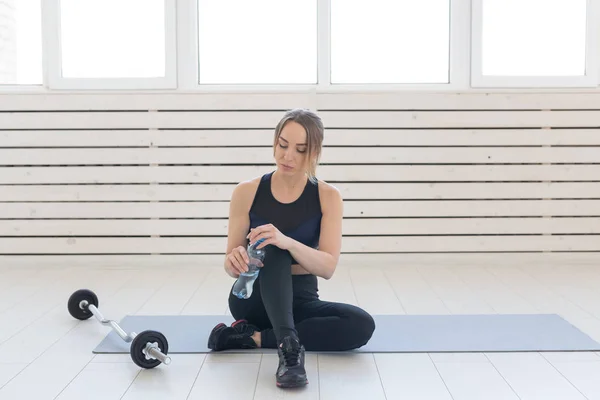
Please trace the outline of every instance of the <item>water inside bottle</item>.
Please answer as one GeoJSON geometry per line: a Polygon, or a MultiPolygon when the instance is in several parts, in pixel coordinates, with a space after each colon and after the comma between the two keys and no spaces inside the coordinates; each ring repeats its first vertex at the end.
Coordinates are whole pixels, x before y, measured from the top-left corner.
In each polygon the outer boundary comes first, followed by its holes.
{"type": "Polygon", "coordinates": [[[264,250],[257,250],[254,248],[264,240],[263,238],[252,246],[248,246],[248,253],[250,261],[248,265],[248,272],[242,272],[235,283],[232,291],[235,296],[241,299],[248,299],[252,295],[254,283],[259,273],[261,267],[263,267],[262,259],[264,255],[264,250]]]}
{"type": "Polygon", "coordinates": [[[241,274],[240,275],[235,285],[234,291],[234,295],[241,299],[247,299],[252,295],[254,282],[259,273],[258,267],[251,268],[250,266],[250,270],[241,274]]]}

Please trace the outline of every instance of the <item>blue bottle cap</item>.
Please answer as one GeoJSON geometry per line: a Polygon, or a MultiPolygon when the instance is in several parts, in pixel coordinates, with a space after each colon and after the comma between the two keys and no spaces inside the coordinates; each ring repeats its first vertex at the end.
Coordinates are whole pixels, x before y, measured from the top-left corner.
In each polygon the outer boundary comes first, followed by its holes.
{"type": "Polygon", "coordinates": [[[267,239],[263,238],[262,238],[259,240],[250,247],[254,249],[255,248],[261,243],[267,239]]]}

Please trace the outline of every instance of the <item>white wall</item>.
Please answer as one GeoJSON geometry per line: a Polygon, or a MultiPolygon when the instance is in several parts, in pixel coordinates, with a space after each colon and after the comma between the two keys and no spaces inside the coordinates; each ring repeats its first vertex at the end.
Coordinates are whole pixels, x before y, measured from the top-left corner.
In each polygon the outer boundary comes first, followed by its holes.
{"type": "Polygon", "coordinates": [[[226,241],[228,202],[235,183],[273,169],[270,146],[274,127],[286,108],[307,107],[318,111],[326,124],[325,147],[318,177],[338,186],[345,200],[343,254],[345,262],[374,262],[379,256],[400,263],[416,255],[450,258],[456,253],[504,260],[506,256],[529,254],[596,254],[600,249],[600,173],[599,156],[600,94],[450,94],[428,93],[346,94],[283,93],[279,94],[42,94],[0,95],[0,144],[0,256],[0,263],[16,259],[99,262],[107,260],[175,259],[221,261],[226,241]]]}

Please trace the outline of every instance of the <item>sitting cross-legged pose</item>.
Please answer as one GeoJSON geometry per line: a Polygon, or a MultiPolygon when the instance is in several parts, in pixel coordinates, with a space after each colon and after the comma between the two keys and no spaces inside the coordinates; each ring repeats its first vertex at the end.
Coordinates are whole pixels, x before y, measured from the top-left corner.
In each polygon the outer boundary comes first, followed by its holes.
{"type": "Polygon", "coordinates": [[[293,387],[306,385],[308,381],[304,364],[305,351],[344,351],[361,347],[369,341],[375,329],[374,319],[366,311],[353,305],[321,300],[318,294],[318,278],[331,279],[337,266],[341,249],[343,206],[341,194],[335,187],[315,177],[316,166],[320,157],[324,131],[321,119],[314,112],[303,109],[295,109],[287,112],[276,126],[273,146],[276,170],[240,183],[233,190],[230,205],[227,250],[224,265],[226,271],[233,279],[248,270],[247,245],[265,239],[256,248],[265,248],[265,257],[249,299],[241,299],[229,292],[229,307],[235,322],[229,326],[223,323],[214,327],[209,336],[208,347],[215,351],[233,349],[272,348],[278,350],[279,363],[275,376],[278,387],[293,387]]]}

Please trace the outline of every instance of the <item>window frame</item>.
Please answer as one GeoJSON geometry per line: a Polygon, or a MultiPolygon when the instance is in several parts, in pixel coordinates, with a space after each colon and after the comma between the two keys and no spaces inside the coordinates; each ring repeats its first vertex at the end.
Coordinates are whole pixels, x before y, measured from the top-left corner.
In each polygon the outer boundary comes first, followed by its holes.
{"type": "Polygon", "coordinates": [[[256,92],[269,93],[273,92],[302,93],[318,92],[337,93],[380,92],[393,92],[410,90],[419,91],[435,90],[444,92],[468,89],[469,75],[470,50],[468,44],[469,37],[470,9],[469,0],[450,0],[450,24],[449,83],[344,84],[331,84],[331,0],[317,0],[317,84],[241,84],[233,85],[199,84],[198,19],[194,17],[198,14],[198,0],[178,0],[178,36],[180,41],[178,57],[179,89],[210,93],[241,93],[256,92]]]}
{"type": "Polygon", "coordinates": [[[329,26],[328,17],[330,0],[317,0],[317,84],[214,84],[200,83],[200,69],[198,31],[198,20],[197,16],[199,11],[198,0],[178,0],[177,9],[177,24],[178,50],[177,57],[178,89],[185,91],[190,91],[204,93],[280,93],[284,92],[295,93],[301,93],[313,91],[318,87],[329,87],[329,81],[327,77],[326,62],[329,52],[329,26]]]}
{"type": "Polygon", "coordinates": [[[310,95],[321,93],[384,93],[429,92],[436,93],[527,92],[540,93],[570,91],[575,87],[587,92],[600,92],[600,37],[600,0],[588,0],[587,73],[586,77],[493,77],[481,75],[481,0],[450,0],[450,83],[388,84],[332,84],[330,78],[331,54],[330,32],[331,0],[317,0],[317,27],[318,31],[317,62],[317,84],[304,85],[300,84],[278,85],[272,84],[222,85],[199,84],[197,0],[165,0],[166,34],[166,78],[94,78],[78,79],[60,77],[60,32],[59,30],[60,0],[39,0],[42,8],[42,42],[43,84],[32,84],[0,85],[0,93],[49,93],[53,92],[122,93],[198,93],[202,94],[299,93],[310,95]]]}
{"type": "Polygon", "coordinates": [[[142,77],[138,78],[71,78],[63,77],[61,73],[62,69],[61,26],[60,9],[62,0],[44,0],[42,3],[43,35],[46,39],[44,43],[46,50],[44,65],[46,86],[50,89],[63,90],[116,90],[173,89],[177,89],[177,40],[176,29],[177,25],[176,0],[164,0],[165,20],[165,76],[153,78],[142,77]]]}
{"type": "Polygon", "coordinates": [[[585,75],[579,76],[516,76],[494,75],[484,75],[482,71],[483,57],[482,47],[483,43],[482,33],[483,29],[483,0],[471,0],[471,11],[472,17],[471,24],[472,30],[471,41],[471,88],[524,88],[528,89],[569,88],[597,88],[600,66],[598,62],[599,50],[598,30],[597,25],[600,19],[598,12],[598,0],[586,0],[586,48],[585,75]]]}

